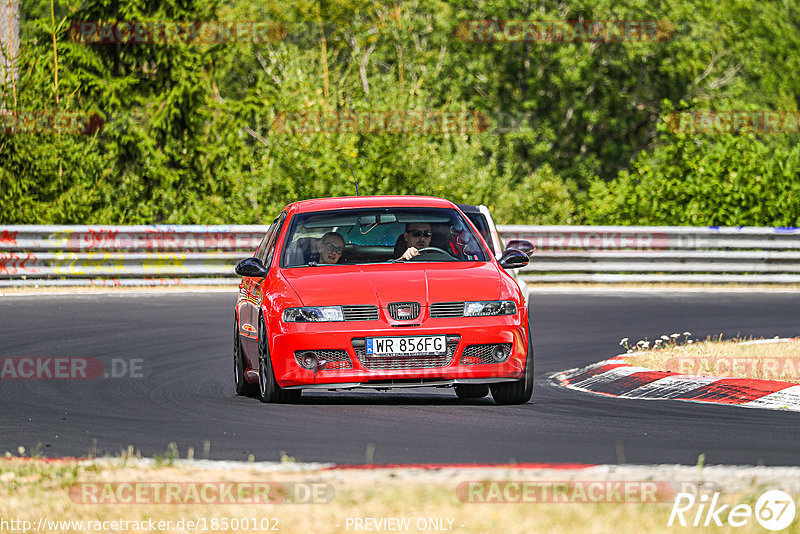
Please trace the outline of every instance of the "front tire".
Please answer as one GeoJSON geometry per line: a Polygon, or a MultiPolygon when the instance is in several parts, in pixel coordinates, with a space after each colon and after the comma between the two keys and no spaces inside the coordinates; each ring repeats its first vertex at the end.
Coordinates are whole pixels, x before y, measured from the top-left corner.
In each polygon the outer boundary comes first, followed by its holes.
{"type": "Polygon", "coordinates": [[[534,371],[534,354],[531,333],[529,327],[528,332],[528,344],[525,368],[522,378],[513,382],[507,382],[494,384],[490,386],[492,396],[496,403],[502,405],[522,404],[526,403],[531,399],[533,391],[534,371]]]}
{"type": "Polygon", "coordinates": [[[258,351],[259,359],[259,392],[260,400],[265,403],[288,403],[298,401],[301,395],[301,390],[285,390],[278,385],[275,378],[270,356],[265,325],[262,317],[259,321],[258,351]]]}
{"type": "Polygon", "coordinates": [[[233,356],[234,370],[235,390],[237,395],[242,396],[251,396],[255,394],[257,390],[256,386],[247,382],[244,377],[245,368],[244,359],[239,332],[239,328],[238,319],[235,313],[233,340],[233,356]]]}

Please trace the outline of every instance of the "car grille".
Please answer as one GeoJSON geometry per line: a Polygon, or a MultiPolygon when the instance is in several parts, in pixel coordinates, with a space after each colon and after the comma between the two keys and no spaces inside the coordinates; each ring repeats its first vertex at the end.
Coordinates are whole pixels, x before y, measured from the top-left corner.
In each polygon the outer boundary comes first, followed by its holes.
{"type": "Polygon", "coordinates": [[[435,303],[430,306],[430,314],[431,318],[463,317],[465,304],[464,302],[443,302],[439,303],[435,303]]]}
{"type": "Polygon", "coordinates": [[[388,310],[391,317],[396,320],[414,320],[419,316],[420,310],[420,304],[417,302],[396,302],[388,304],[388,310]],[[404,309],[408,309],[408,313],[401,315],[399,311],[404,309]]]}
{"type": "Polygon", "coordinates": [[[322,349],[320,350],[299,350],[294,353],[297,363],[302,367],[301,359],[304,354],[308,352],[312,352],[316,354],[319,359],[327,362],[325,370],[339,370],[352,369],[353,367],[351,359],[346,350],[334,349],[322,349]]]}
{"type": "Polygon", "coordinates": [[[454,357],[458,343],[458,336],[448,336],[447,347],[446,353],[442,355],[392,356],[373,356],[367,357],[365,339],[361,338],[352,340],[354,350],[361,364],[365,369],[374,370],[413,369],[427,368],[444,367],[450,364],[454,357]]]}
{"type": "Polygon", "coordinates": [[[461,365],[489,364],[494,363],[499,363],[492,358],[492,353],[495,347],[499,346],[503,349],[506,359],[507,359],[511,351],[511,343],[502,343],[500,344],[490,344],[470,345],[465,348],[462,354],[460,361],[461,365]]]}
{"type": "Polygon", "coordinates": [[[342,306],[342,313],[345,321],[363,321],[378,320],[379,315],[377,306],[371,305],[351,305],[349,306],[342,306]]]}

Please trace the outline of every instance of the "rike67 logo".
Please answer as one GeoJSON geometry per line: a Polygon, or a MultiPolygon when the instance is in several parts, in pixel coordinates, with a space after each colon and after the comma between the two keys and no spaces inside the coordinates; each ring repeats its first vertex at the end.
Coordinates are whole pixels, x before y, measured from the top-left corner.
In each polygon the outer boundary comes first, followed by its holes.
{"type": "Polygon", "coordinates": [[[719,527],[727,526],[734,527],[741,527],[751,522],[754,518],[764,528],[773,531],[779,531],[789,526],[795,517],[796,509],[794,501],[790,495],[780,490],[770,490],[761,495],[753,508],[748,504],[722,504],[719,492],[698,495],[683,492],[677,493],[668,522],[668,526],[719,527]]]}

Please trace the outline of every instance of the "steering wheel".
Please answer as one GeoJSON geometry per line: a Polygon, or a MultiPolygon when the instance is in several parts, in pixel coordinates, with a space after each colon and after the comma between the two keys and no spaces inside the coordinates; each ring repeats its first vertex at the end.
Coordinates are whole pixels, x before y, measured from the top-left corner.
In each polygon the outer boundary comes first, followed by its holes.
{"type": "Polygon", "coordinates": [[[419,255],[420,254],[433,252],[437,252],[445,254],[451,257],[452,257],[452,255],[446,251],[440,248],[431,246],[429,246],[418,250],[419,255]]]}

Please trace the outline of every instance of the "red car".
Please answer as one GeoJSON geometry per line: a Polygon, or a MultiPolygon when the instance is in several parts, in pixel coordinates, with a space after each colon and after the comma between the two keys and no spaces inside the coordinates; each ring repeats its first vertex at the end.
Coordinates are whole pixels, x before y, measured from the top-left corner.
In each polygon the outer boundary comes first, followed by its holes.
{"type": "Polygon", "coordinates": [[[506,270],[526,266],[529,256],[518,250],[507,250],[498,260],[465,215],[453,203],[439,198],[406,196],[367,196],[308,200],[289,204],[273,222],[253,256],[237,264],[236,273],[242,276],[234,323],[234,365],[236,392],[240,395],[257,395],[265,402],[289,402],[298,400],[303,389],[347,390],[356,388],[453,387],[459,398],[482,398],[490,392],[498,404],[520,404],[530,400],[533,388],[533,349],[526,307],[519,287],[506,270]]]}

